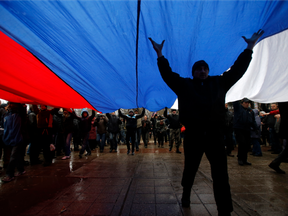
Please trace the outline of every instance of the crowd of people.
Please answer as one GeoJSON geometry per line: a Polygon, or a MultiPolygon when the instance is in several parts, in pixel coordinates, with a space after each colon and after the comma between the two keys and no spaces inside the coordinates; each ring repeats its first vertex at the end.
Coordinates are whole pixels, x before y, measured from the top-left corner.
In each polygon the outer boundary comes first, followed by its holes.
{"type": "MultiPolygon", "coordinates": [[[[179,149],[180,145],[185,134],[185,126],[180,123],[177,110],[172,109],[170,116],[166,107],[164,111],[164,115],[159,115],[154,112],[149,120],[144,108],[140,115],[137,110],[129,110],[127,115],[123,114],[119,108],[117,117],[116,112],[96,115],[93,109],[91,116],[87,110],[83,109],[80,116],[77,116],[74,110],[68,109],[49,109],[44,105],[39,106],[31,105],[28,111],[26,105],[17,103],[9,102],[10,103],[1,105],[1,150],[0,159],[3,153],[3,165],[6,169],[6,177],[3,178],[3,182],[13,180],[15,176],[24,174],[24,157],[28,152],[30,160],[25,163],[30,165],[41,164],[47,166],[51,165],[52,159],[56,156],[63,156],[62,160],[70,159],[71,150],[79,152],[79,159],[86,152],[85,156],[91,155],[91,150],[98,148],[101,154],[104,150],[105,146],[110,146],[110,152],[117,152],[117,148],[119,144],[127,144],[127,154],[130,154],[130,147],[132,144],[132,156],[139,150],[140,140],[143,139],[143,147],[147,148],[149,144],[158,145],[159,148],[164,148],[164,143],[169,142],[169,151],[171,151],[175,142],[176,149],[176,153],[181,153],[179,149]],[[41,151],[43,151],[44,162],[38,158],[41,151]],[[15,167],[19,173],[14,174],[15,167]]],[[[249,151],[254,156],[262,156],[261,145],[267,145],[272,146],[270,150],[272,154],[279,154],[286,146],[287,140],[282,138],[279,134],[280,130],[281,115],[279,111],[277,103],[272,103],[269,108],[264,103],[257,109],[251,109],[249,105],[253,103],[245,98],[240,102],[238,101],[233,103],[233,108],[228,109],[228,104],[225,105],[226,114],[224,118],[225,122],[224,139],[223,147],[225,146],[227,156],[234,157],[231,153],[238,144],[238,161],[239,165],[252,165],[247,160],[247,155],[249,151]]],[[[277,166],[272,166],[278,173],[286,173],[277,166]]]]}
{"type": "Polygon", "coordinates": [[[0,128],[1,136],[0,141],[1,145],[0,160],[2,157],[3,166],[6,170],[6,175],[1,181],[8,182],[13,180],[15,176],[25,174],[24,165],[28,164],[32,165],[41,164],[45,167],[51,165],[54,157],[61,156],[62,160],[70,159],[71,150],[79,153],[80,160],[85,152],[85,156],[91,155],[91,150],[98,148],[101,154],[104,150],[105,146],[110,146],[110,152],[117,152],[118,144],[127,144],[127,154],[130,154],[130,146],[132,145],[131,155],[135,155],[135,150],[139,151],[141,136],[144,143],[144,148],[148,147],[149,141],[153,133],[154,145],[158,143],[158,147],[164,147],[164,141],[170,140],[170,145],[169,149],[171,152],[174,141],[176,145],[176,152],[180,154],[179,147],[181,142],[180,131],[181,126],[176,110],[172,110],[172,114],[168,116],[166,107],[163,117],[154,112],[150,120],[145,113],[145,108],[140,115],[137,110],[129,110],[127,115],[118,110],[118,116],[115,112],[104,114],[96,114],[93,109],[90,116],[88,110],[83,109],[79,117],[73,109],[60,109],[58,108],[48,109],[46,105],[30,105],[29,110],[26,104],[10,102],[6,104],[1,104],[0,128]],[[24,161],[24,155],[29,154],[30,161],[24,161]],[[43,152],[44,161],[40,159],[39,154],[43,152]],[[16,167],[19,172],[14,174],[16,167]]]}

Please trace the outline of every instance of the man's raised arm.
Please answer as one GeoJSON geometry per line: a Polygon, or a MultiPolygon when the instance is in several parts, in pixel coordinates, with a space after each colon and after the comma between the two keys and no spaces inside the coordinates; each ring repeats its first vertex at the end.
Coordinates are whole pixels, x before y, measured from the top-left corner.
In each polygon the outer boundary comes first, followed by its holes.
{"type": "Polygon", "coordinates": [[[226,86],[227,91],[243,76],[247,69],[249,65],[252,58],[252,54],[253,52],[252,50],[254,47],[259,38],[263,35],[264,31],[260,29],[257,33],[255,33],[249,38],[248,39],[244,36],[241,37],[245,40],[247,44],[247,48],[241,53],[228,72],[223,73],[223,77],[225,80],[224,82],[226,86]]]}
{"type": "Polygon", "coordinates": [[[172,72],[172,70],[167,59],[163,56],[162,51],[165,40],[163,40],[161,44],[158,44],[150,38],[148,38],[151,42],[154,49],[158,57],[157,62],[160,73],[165,83],[177,94],[178,90],[181,86],[180,84],[179,86],[179,81],[183,80],[184,79],[180,77],[179,74],[172,72]]]}

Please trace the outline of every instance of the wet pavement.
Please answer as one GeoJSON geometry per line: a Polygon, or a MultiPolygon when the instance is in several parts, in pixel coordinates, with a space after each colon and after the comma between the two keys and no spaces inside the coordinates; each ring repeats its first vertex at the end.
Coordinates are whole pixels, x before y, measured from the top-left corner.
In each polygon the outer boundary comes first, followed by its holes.
{"type": "MultiPolygon", "coordinates": [[[[93,151],[91,156],[78,159],[78,152],[72,153],[71,160],[61,160],[61,156],[54,159],[52,166],[44,167],[40,165],[26,166],[27,173],[6,184],[0,183],[0,215],[72,215],[158,215],[193,215],[197,216],[218,215],[213,195],[211,175],[209,162],[204,155],[196,177],[191,196],[191,208],[182,208],[180,200],[182,191],[181,182],[184,160],[184,155],[175,153],[175,149],[169,152],[167,142],[163,149],[151,143],[146,150],[143,145],[140,145],[140,151],[133,156],[126,154],[126,146],[120,144],[118,152],[109,153],[108,147],[100,154],[98,149],[93,151]]],[[[268,147],[262,147],[263,157],[256,157],[249,155],[248,159],[252,166],[238,166],[237,157],[228,157],[228,167],[234,210],[233,215],[267,215],[280,216],[288,215],[288,174],[278,174],[267,166],[277,155],[272,154],[268,151],[268,147]]],[[[288,163],[282,163],[281,168],[288,173],[288,163]]],[[[236,150],[231,153],[237,155],[236,150]]]]}

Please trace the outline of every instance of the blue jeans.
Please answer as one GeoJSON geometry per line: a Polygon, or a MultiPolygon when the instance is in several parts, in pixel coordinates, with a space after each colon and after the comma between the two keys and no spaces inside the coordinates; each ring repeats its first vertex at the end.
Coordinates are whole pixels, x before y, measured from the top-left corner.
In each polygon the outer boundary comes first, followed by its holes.
{"type": "Polygon", "coordinates": [[[121,135],[121,141],[124,143],[126,139],[126,131],[124,130],[122,130],[120,131],[121,135]]]}
{"type": "Polygon", "coordinates": [[[110,143],[110,149],[112,150],[114,150],[112,149],[117,150],[117,134],[119,133],[111,133],[110,131],[109,135],[110,143]]]}
{"type": "Polygon", "coordinates": [[[87,153],[91,153],[91,152],[88,140],[89,136],[89,132],[87,132],[82,138],[82,147],[80,151],[79,155],[82,155],[86,149],[87,153]]]}
{"type": "Polygon", "coordinates": [[[96,140],[100,147],[100,150],[104,150],[105,140],[106,140],[105,137],[106,139],[106,134],[105,133],[103,134],[98,134],[97,132],[97,136],[96,140]],[[101,138],[101,143],[100,141],[101,138]]]}
{"type": "Polygon", "coordinates": [[[252,155],[259,156],[261,155],[262,157],[262,152],[259,140],[258,138],[251,138],[251,144],[253,144],[252,152],[254,154],[252,155]]]}
{"type": "Polygon", "coordinates": [[[70,149],[70,145],[72,137],[72,135],[74,134],[70,133],[66,135],[65,146],[65,156],[70,156],[71,150],[70,149]]]}

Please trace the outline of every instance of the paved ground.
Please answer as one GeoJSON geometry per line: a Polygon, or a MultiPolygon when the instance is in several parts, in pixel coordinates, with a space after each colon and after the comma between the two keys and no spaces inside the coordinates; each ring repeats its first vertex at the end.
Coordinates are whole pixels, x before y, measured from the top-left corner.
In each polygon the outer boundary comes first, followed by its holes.
{"type": "MultiPolygon", "coordinates": [[[[197,175],[191,196],[191,209],[182,209],[180,202],[182,189],[180,183],[182,174],[184,155],[168,151],[167,143],[164,149],[158,147],[153,144],[149,145],[148,149],[144,149],[142,144],[136,155],[126,155],[126,146],[120,146],[118,153],[109,153],[108,147],[101,155],[96,149],[91,156],[78,159],[78,152],[72,153],[71,160],[62,161],[60,157],[56,158],[52,166],[44,168],[40,165],[26,167],[27,174],[16,178],[12,183],[0,184],[0,216],[21,215],[137,215],[193,215],[197,216],[204,215],[218,215],[213,195],[210,167],[206,157],[204,156],[197,175]]],[[[249,155],[249,160],[253,166],[238,166],[236,157],[228,157],[228,165],[234,209],[233,215],[267,215],[280,216],[288,215],[288,175],[277,174],[267,166],[276,156],[267,151],[267,147],[263,147],[263,157],[254,157],[249,155]]],[[[285,163],[280,167],[288,173],[288,164],[285,163]]],[[[232,153],[236,155],[236,150],[232,153]]]]}

